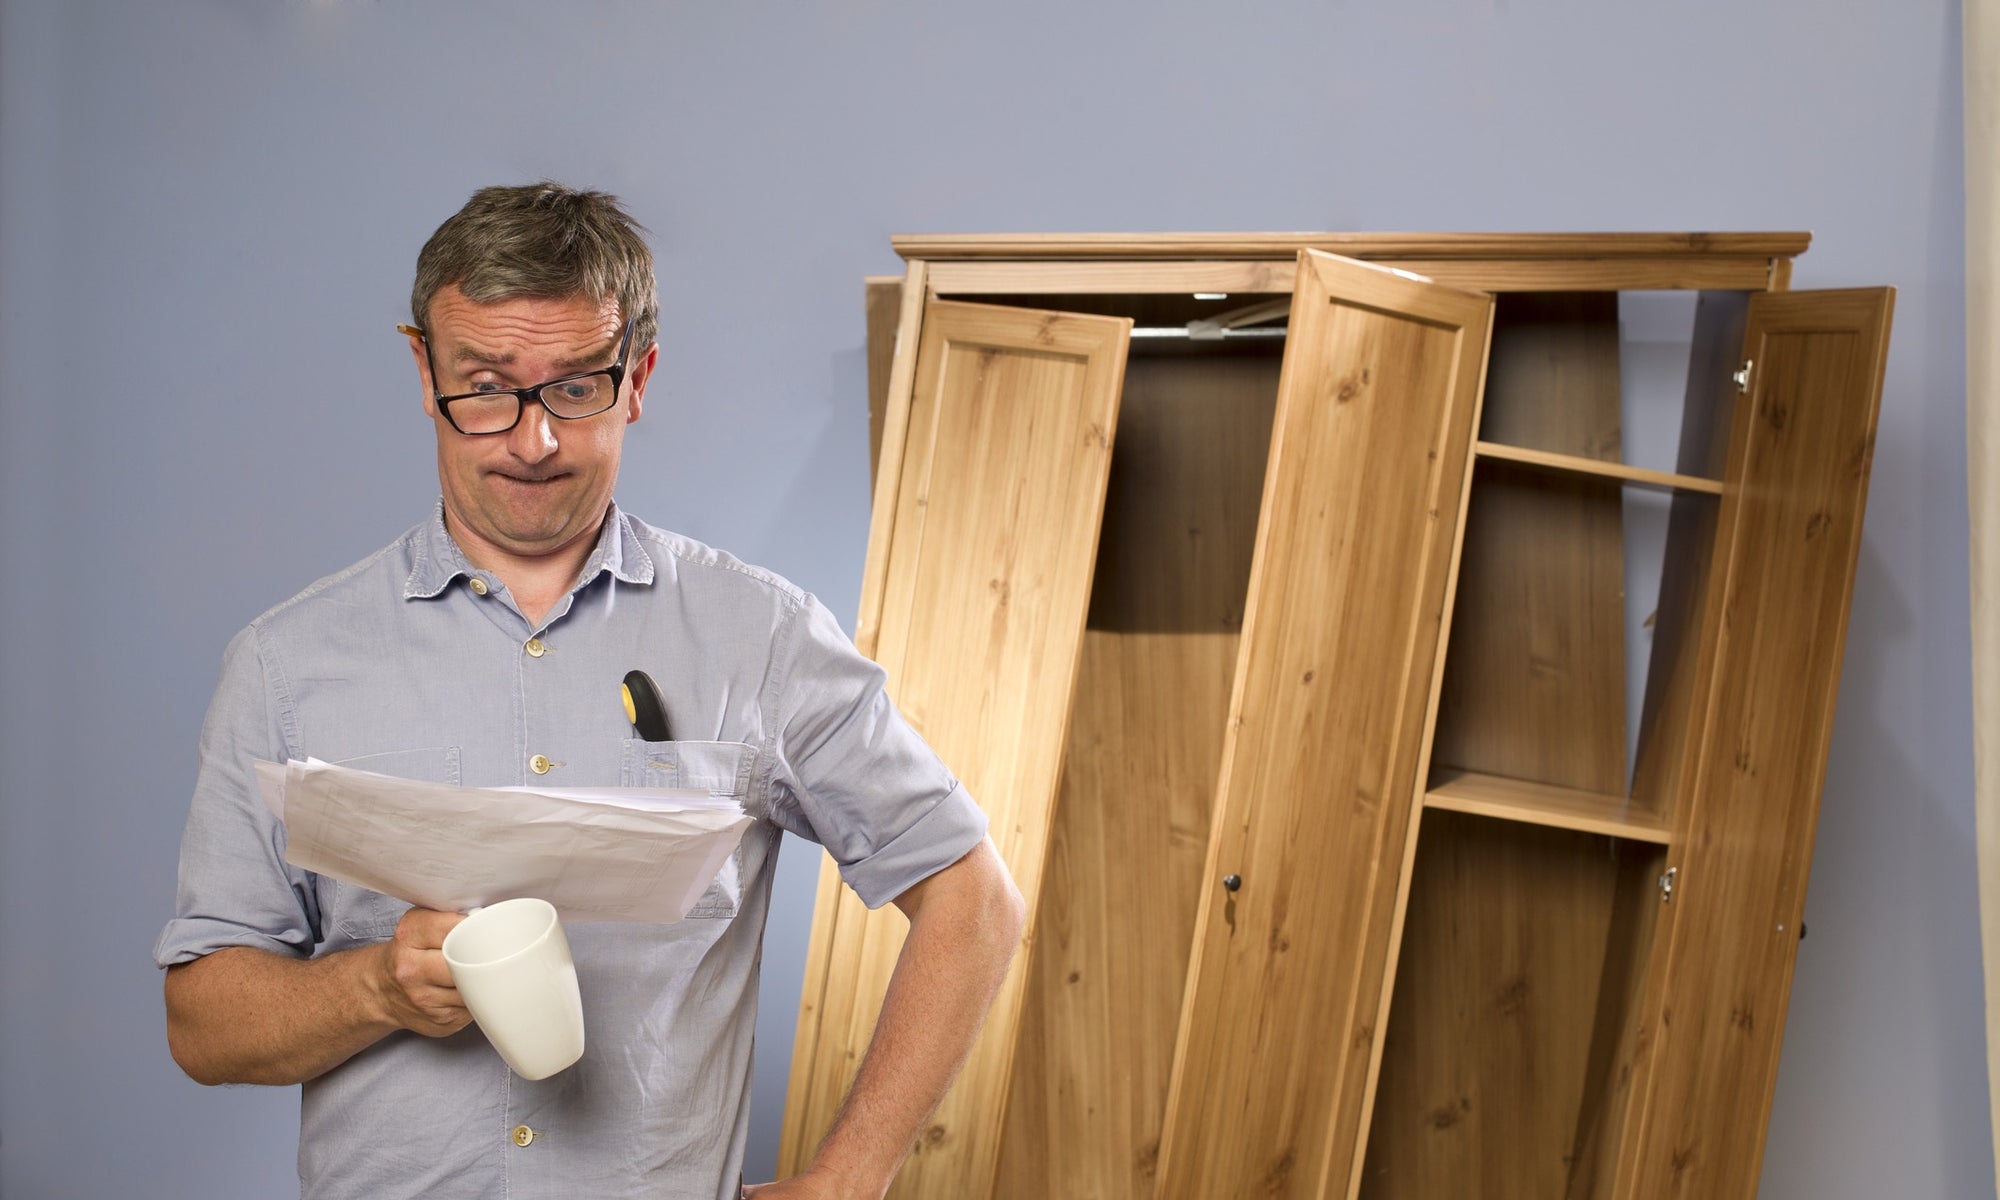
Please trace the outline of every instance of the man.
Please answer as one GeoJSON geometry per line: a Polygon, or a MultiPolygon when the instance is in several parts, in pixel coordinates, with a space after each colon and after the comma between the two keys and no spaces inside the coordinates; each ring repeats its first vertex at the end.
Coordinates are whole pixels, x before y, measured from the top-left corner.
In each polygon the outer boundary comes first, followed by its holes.
{"type": "Polygon", "coordinates": [[[776,577],[623,513],[612,500],[625,425],[637,420],[658,355],[656,286],[644,237],[610,196],[547,185],[480,190],[419,254],[409,341],[436,436],[442,499],[434,515],[385,549],[264,614],[231,642],[202,736],[199,774],[183,844],[177,913],[158,943],[173,1057],[198,1082],[303,1083],[299,1168],[306,1197],[726,1197],[739,1194],[760,945],[780,829],[824,843],[865,902],[898,904],[911,926],[872,1044],[839,1119],[802,1177],[744,1191],[764,1199],[881,1195],[969,1047],[1019,939],[1023,907],[974,803],[885,699],[880,670],[859,657],[818,602],[776,577]],[[258,800],[251,762],[313,756],[385,773],[467,785],[702,785],[734,789],[756,822],[688,919],[674,925],[584,924],[569,929],[586,1011],[588,1049],[577,1065],[537,1083],[513,1076],[469,1021],[438,948],[461,915],[420,909],[283,863],[284,831],[258,800]],[[619,700],[618,683],[635,666],[658,680],[674,741],[638,741],[619,700]]]}

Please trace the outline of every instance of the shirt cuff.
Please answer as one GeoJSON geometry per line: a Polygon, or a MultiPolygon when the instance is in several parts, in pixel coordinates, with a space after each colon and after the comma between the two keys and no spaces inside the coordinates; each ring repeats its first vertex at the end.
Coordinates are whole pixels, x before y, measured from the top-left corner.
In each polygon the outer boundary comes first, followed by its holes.
{"type": "Polygon", "coordinates": [[[961,784],[954,783],[953,789],[915,823],[867,857],[840,865],[841,875],[869,909],[879,908],[922,880],[959,861],[985,838],[989,819],[961,784]]]}
{"type": "Polygon", "coordinates": [[[308,956],[295,939],[304,936],[305,931],[295,930],[276,936],[235,923],[209,918],[176,918],[168,922],[154,947],[154,962],[162,968],[196,960],[221,949],[242,946],[294,958],[303,958],[308,956]]]}

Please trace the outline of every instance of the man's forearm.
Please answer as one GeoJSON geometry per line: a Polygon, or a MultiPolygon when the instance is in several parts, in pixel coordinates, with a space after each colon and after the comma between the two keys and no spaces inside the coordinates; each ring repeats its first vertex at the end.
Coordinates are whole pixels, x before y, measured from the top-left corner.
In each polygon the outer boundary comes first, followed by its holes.
{"type": "Polygon", "coordinates": [[[298,1083],[324,1073],[398,1027],[377,1004],[367,981],[370,966],[365,956],[386,954],[386,944],[362,947],[307,961],[244,947],[223,949],[196,961],[169,968],[165,986],[168,1040],[174,1059],[190,1077],[203,1084],[248,1083],[283,1085],[298,1083]]]}
{"type": "Polygon", "coordinates": [[[871,1043],[837,1119],[815,1156],[811,1173],[831,1177],[853,1196],[881,1196],[970,1051],[1018,945],[1025,912],[1019,893],[989,840],[959,861],[897,900],[912,922],[890,982],[871,1043]]]}
{"type": "Polygon", "coordinates": [[[413,907],[402,916],[391,939],[305,961],[245,947],[231,947],[169,969],[165,985],[169,1047],[177,1063],[199,1083],[293,1084],[316,1077],[399,1028],[438,1038],[455,1032],[471,1021],[440,952],[444,936],[463,916],[413,907]]]}

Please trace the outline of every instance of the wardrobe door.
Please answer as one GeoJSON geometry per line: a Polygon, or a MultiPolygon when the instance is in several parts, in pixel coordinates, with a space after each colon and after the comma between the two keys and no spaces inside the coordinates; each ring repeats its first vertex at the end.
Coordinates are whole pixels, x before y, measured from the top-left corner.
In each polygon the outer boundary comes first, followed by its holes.
{"type": "Polygon", "coordinates": [[[1161,1197],[1346,1195],[1359,1164],[1361,1126],[1385,1008],[1398,897],[1406,885],[1436,680],[1492,313],[1491,297],[1443,287],[1408,274],[1309,251],[1300,257],[1193,956],[1170,1088],[1161,1166],[1161,1197]]]}
{"type": "Polygon", "coordinates": [[[1663,981],[1648,999],[1646,1056],[1635,1067],[1639,1133],[1621,1157],[1620,1196],[1750,1198],[1757,1189],[1830,738],[1889,336],[1893,289],[1760,294],[1749,300],[1744,346],[1748,387],[1735,412],[1693,715],[1701,729],[1683,798],[1688,824],[1670,856],[1669,940],[1663,981]]]}
{"type": "MultiPolygon", "coordinates": [[[[903,399],[892,395],[859,624],[900,708],[987,811],[994,840],[1031,905],[1040,886],[1096,552],[1130,320],[932,300],[925,305],[912,391],[903,399]]],[[[866,1048],[908,923],[891,905],[871,913],[843,886],[829,860],[823,868],[781,1147],[780,1173],[802,1170],[832,1121],[866,1048]]],[[[986,1196],[991,1188],[1025,975],[1017,962],[958,1081],[921,1137],[891,1196],[986,1196]]]]}

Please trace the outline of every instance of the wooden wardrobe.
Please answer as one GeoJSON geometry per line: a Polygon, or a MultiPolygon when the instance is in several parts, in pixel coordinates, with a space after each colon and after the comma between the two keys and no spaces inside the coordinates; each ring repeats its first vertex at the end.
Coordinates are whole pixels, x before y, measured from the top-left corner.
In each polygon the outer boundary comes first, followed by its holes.
{"type": "MultiPolygon", "coordinates": [[[[1230,1197],[1749,1197],[1756,1191],[1831,727],[1894,295],[1889,289],[1790,292],[1805,234],[1467,235],[899,236],[907,274],[868,293],[879,462],[857,643],[886,667],[897,702],[979,799],[1030,907],[1029,935],[973,1055],[899,1178],[894,1197],[1219,1200],[1230,1197]],[[1627,462],[1620,394],[1621,292],[1698,291],[1672,462],[1627,462]],[[1627,557],[1656,562],[1659,594],[1628,614],[1627,557]]],[[[781,1145],[781,1173],[808,1162],[865,1049],[905,924],[898,913],[862,909],[828,863],[822,876],[781,1145]]]]}

